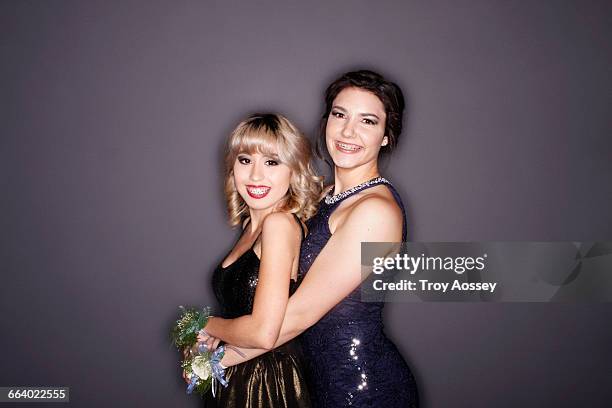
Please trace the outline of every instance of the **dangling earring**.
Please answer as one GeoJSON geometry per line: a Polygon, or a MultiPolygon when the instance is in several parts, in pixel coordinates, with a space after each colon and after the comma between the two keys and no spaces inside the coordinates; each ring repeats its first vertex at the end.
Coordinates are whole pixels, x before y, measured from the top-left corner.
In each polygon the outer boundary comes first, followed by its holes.
{"type": "Polygon", "coordinates": [[[381,146],[383,146],[383,147],[388,145],[388,136],[384,136],[382,140],[381,146]]]}

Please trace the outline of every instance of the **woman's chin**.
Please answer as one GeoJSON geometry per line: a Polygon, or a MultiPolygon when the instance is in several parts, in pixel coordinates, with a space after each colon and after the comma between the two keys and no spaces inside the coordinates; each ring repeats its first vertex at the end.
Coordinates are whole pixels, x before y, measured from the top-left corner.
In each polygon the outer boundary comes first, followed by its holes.
{"type": "Polygon", "coordinates": [[[346,155],[338,155],[332,158],[334,165],[338,168],[347,170],[359,167],[365,165],[370,162],[364,159],[364,157],[353,157],[346,155]]]}
{"type": "Polygon", "coordinates": [[[336,154],[331,157],[336,167],[341,168],[348,169],[353,168],[359,165],[360,160],[354,156],[342,154],[336,154]]]}

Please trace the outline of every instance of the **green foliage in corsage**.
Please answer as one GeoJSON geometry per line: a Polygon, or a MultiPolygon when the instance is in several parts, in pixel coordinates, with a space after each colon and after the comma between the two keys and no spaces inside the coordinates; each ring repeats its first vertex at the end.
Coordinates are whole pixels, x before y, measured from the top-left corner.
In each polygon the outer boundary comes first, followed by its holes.
{"type": "Polygon", "coordinates": [[[197,335],[198,331],[205,327],[210,313],[210,308],[199,309],[191,307],[185,308],[184,306],[180,306],[181,314],[171,331],[171,339],[173,344],[180,350],[195,344],[197,340],[197,335]]]}
{"type": "Polygon", "coordinates": [[[184,356],[181,366],[188,378],[189,384],[187,388],[187,393],[190,394],[194,391],[201,396],[205,395],[211,388],[213,383],[213,378],[223,380],[224,371],[219,365],[220,360],[223,356],[223,346],[212,352],[207,351],[205,347],[197,343],[197,336],[199,331],[205,327],[210,315],[210,308],[207,307],[202,309],[180,306],[181,313],[170,333],[171,341],[184,356]]]}

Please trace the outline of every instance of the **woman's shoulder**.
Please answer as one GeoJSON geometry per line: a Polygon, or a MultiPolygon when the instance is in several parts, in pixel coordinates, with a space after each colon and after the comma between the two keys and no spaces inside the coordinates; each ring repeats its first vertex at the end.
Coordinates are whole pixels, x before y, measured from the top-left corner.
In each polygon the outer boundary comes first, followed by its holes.
{"type": "Polygon", "coordinates": [[[398,230],[401,234],[403,223],[403,213],[401,208],[391,192],[386,186],[380,185],[367,190],[357,196],[347,209],[346,216],[343,223],[343,227],[355,230],[384,230],[394,235],[398,230]]]}
{"type": "Polygon", "coordinates": [[[301,233],[301,229],[297,219],[294,215],[286,212],[278,211],[280,212],[274,212],[266,216],[262,225],[262,239],[266,236],[271,236],[282,237],[286,239],[289,237],[297,236],[299,238],[301,233]]]}
{"type": "Polygon", "coordinates": [[[387,186],[383,184],[368,189],[358,196],[351,206],[351,213],[356,213],[362,216],[367,215],[373,215],[377,218],[388,216],[394,218],[396,217],[403,218],[402,211],[397,201],[387,186]]]}

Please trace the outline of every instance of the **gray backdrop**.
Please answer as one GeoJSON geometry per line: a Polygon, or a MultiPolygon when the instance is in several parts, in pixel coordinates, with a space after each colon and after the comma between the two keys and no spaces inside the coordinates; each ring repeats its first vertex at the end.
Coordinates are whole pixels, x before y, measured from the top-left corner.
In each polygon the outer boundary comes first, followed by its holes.
{"type": "MultiPolygon", "coordinates": [[[[611,48],[612,6],[605,1],[338,1],[310,4],[277,0],[252,2],[162,2],[4,1],[0,3],[1,199],[0,385],[58,385],[71,387],[72,406],[197,406],[196,397],[186,397],[167,332],[180,304],[213,303],[209,282],[211,270],[230,247],[237,234],[225,225],[219,158],[224,138],[240,118],[253,111],[282,111],[311,136],[321,114],[323,89],[338,73],[355,68],[374,68],[396,80],[406,92],[409,108],[403,140],[384,173],[397,185],[409,207],[410,240],[578,240],[610,240],[612,236],[611,48]]],[[[386,328],[416,372],[424,407],[603,407],[612,397],[610,370],[612,333],[609,304],[426,304],[388,304],[386,328]]]]}

